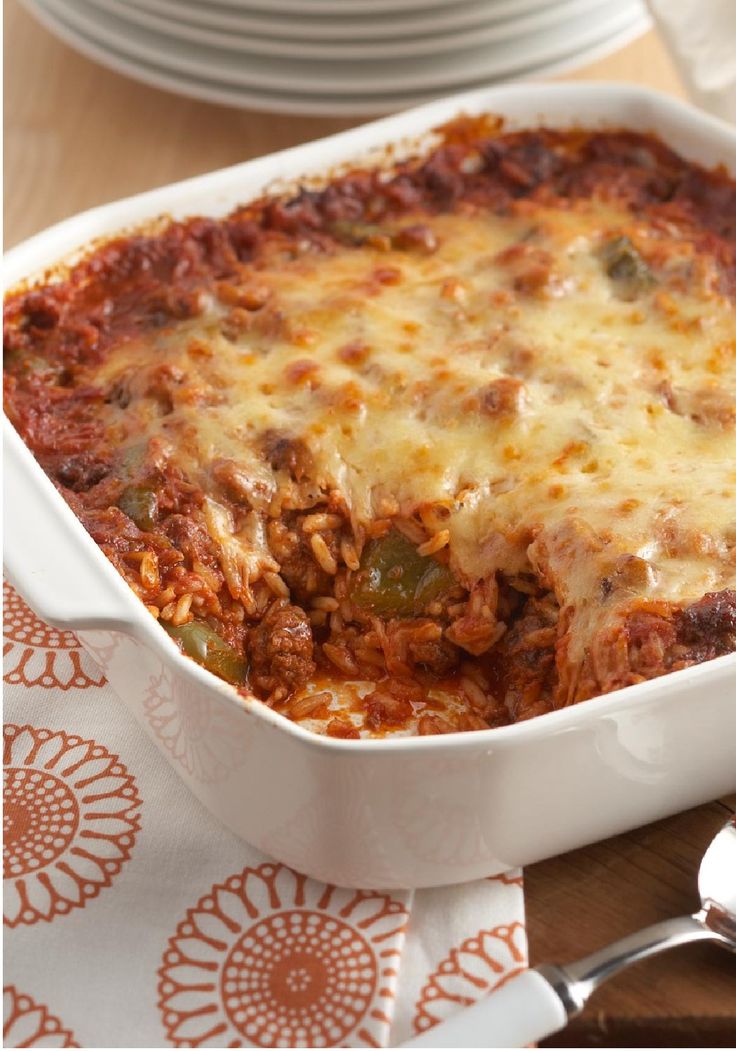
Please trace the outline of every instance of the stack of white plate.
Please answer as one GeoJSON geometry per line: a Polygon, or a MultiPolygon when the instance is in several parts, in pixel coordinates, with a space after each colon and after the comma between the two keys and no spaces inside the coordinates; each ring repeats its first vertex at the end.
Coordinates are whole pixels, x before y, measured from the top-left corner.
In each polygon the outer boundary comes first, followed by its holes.
{"type": "Polygon", "coordinates": [[[403,108],[442,95],[502,80],[531,78],[572,68],[626,44],[650,25],[642,0],[24,0],[35,16],[68,44],[101,63],[147,83],[193,97],[236,106],[305,114],[346,114],[377,113],[403,108]]]}

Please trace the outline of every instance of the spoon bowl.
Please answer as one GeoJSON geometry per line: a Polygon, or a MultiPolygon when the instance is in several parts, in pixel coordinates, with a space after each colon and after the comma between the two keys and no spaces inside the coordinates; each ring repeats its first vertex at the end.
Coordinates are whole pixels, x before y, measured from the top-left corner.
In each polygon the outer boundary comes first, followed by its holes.
{"type": "Polygon", "coordinates": [[[698,875],[698,889],[702,905],[701,914],[702,922],[712,930],[723,935],[729,948],[736,952],[736,816],[732,816],[714,838],[703,856],[698,875]]]}

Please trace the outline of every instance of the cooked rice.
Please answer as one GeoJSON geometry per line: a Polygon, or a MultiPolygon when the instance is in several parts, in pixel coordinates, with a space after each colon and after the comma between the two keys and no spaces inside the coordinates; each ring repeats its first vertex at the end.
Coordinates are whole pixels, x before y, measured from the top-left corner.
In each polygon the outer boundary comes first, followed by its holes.
{"type": "Polygon", "coordinates": [[[190,609],[192,604],[193,594],[189,592],[180,596],[177,602],[173,613],[171,617],[171,623],[176,626],[180,626],[191,619],[190,609]]]}
{"type": "Polygon", "coordinates": [[[450,536],[449,530],[444,529],[439,531],[431,538],[418,546],[417,551],[420,556],[428,556],[434,554],[449,544],[450,536]]]}
{"type": "Polygon", "coordinates": [[[338,568],[337,563],[330,551],[328,546],[323,536],[319,533],[313,533],[310,538],[310,544],[315,557],[321,569],[331,575],[336,575],[338,568]]]}

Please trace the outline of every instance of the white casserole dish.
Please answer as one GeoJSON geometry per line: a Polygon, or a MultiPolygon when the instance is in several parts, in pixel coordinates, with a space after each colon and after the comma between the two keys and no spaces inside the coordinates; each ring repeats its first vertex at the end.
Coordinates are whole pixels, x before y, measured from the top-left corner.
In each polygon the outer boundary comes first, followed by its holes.
{"type": "MultiPolygon", "coordinates": [[[[253,699],[243,701],[233,689],[182,655],[110,565],[51,484],[6,420],[6,564],[9,578],[38,614],[53,624],[76,631],[125,703],[202,803],[236,834],[296,869],[328,882],[374,888],[431,886],[466,881],[537,860],[625,830],[736,789],[736,654],[506,728],[448,736],[360,741],[316,737],[253,699]]],[[[723,162],[736,173],[736,130],[685,105],[648,90],[612,84],[517,85],[479,91],[431,104],[340,135],[92,210],[55,226],[12,250],[5,259],[8,285],[33,276],[97,238],[163,213],[221,215],[277,179],[315,174],[436,126],[459,112],[501,112],[512,125],[615,125],[653,131],[686,156],[708,166],[723,162]]]]}

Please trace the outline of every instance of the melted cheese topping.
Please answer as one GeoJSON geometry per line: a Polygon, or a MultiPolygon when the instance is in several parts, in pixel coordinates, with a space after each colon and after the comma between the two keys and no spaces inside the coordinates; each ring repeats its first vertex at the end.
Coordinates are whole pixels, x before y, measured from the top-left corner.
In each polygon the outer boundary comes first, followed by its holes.
{"type": "Polygon", "coordinates": [[[561,601],[583,608],[607,576],[619,574],[622,596],[641,595],[685,604],[708,592],[736,585],[736,320],[733,303],[719,293],[716,266],[671,230],[655,228],[608,204],[586,199],[556,209],[520,201],[508,216],[467,212],[420,219],[438,241],[434,251],[359,246],[291,253],[273,244],[249,277],[264,305],[259,311],[235,310],[214,299],[203,315],[155,337],[155,365],[141,367],[141,347],[132,342],[115,350],[104,367],[105,378],[145,391],[148,371],[170,365],[178,377],[171,411],[161,416],[144,397],[113,421],[118,442],[140,441],[141,428],[170,446],[190,477],[207,487],[210,465],[220,457],[234,461],[262,499],[272,498],[279,481],[262,454],[262,436],[268,430],[304,440],[314,459],[314,483],[341,493],[356,523],[437,501],[447,507],[451,565],[466,584],[499,570],[509,573],[537,570],[553,584],[561,601]],[[601,259],[603,245],[626,234],[651,264],[656,280],[633,298],[624,299],[601,259]]]}

